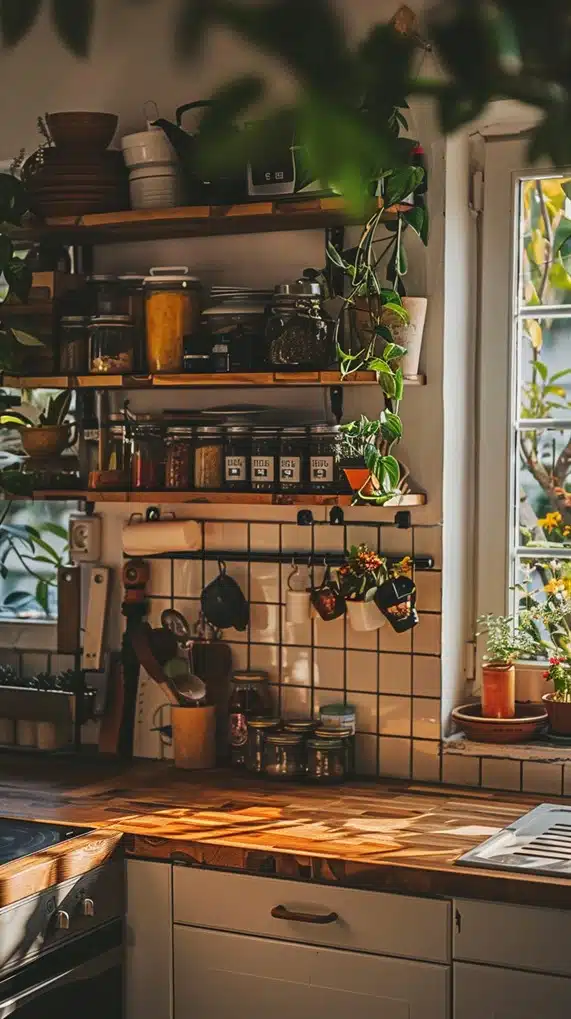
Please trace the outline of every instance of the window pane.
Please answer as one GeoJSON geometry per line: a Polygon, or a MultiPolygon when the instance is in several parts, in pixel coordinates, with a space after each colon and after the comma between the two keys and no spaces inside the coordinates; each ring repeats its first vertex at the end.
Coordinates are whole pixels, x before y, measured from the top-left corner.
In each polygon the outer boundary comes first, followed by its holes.
{"type": "Polygon", "coordinates": [[[26,502],[22,503],[0,503],[0,560],[3,574],[0,578],[0,620],[41,620],[57,618],[57,595],[56,576],[59,562],[67,563],[67,527],[70,513],[77,508],[77,504],[68,502],[26,502]]]}
{"type": "Polygon", "coordinates": [[[566,177],[522,181],[520,209],[519,299],[521,308],[542,305],[562,305],[571,304],[571,203],[567,193],[571,194],[571,177],[566,177]]]}
{"type": "Polygon", "coordinates": [[[518,436],[520,467],[518,481],[518,534],[515,540],[521,545],[544,546],[552,544],[571,548],[571,429],[523,429],[518,436]]]}
{"type": "Polygon", "coordinates": [[[571,418],[571,318],[550,318],[546,319],[523,319],[521,323],[520,358],[520,417],[540,419],[553,418],[571,418]]]}

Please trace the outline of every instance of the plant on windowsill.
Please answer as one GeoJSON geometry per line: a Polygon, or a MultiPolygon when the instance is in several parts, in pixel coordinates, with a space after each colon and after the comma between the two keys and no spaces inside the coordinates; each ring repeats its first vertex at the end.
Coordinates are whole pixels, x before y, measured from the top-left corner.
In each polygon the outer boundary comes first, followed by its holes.
{"type": "Polygon", "coordinates": [[[485,636],[487,648],[482,660],[481,706],[483,718],[515,718],[515,670],[514,663],[520,658],[532,657],[538,652],[538,643],[536,637],[527,629],[514,624],[514,618],[510,616],[499,616],[488,614],[478,618],[479,629],[475,636],[485,636]]]}
{"type": "Polygon", "coordinates": [[[525,568],[527,573],[526,583],[516,586],[520,596],[520,626],[527,631],[535,642],[537,653],[548,660],[543,677],[553,685],[553,691],[543,694],[542,699],[548,714],[551,731],[558,735],[571,736],[571,563],[554,559],[527,563],[525,568]],[[532,584],[532,575],[536,571],[542,582],[541,593],[532,584]]]}
{"type": "Polygon", "coordinates": [[[66,420],[70,408],[72,395],[71,391],[62,391],[56,396],[49,399],[47,407],[39,416],[39,423],[35,426],[29,417],[17,411],[10,411],[0,416],[0,425],[21,428],[22,442],[25,452],[30,456],[41,458],[58,456],[66,449],[74,445],[77,438],[76,424],[66,420]]]}

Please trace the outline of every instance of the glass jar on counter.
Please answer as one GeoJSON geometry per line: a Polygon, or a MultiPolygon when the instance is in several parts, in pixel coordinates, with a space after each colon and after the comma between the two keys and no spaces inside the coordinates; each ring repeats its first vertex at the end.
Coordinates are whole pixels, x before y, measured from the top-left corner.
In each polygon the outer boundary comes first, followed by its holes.
{"type": "Polygon", "coordinates": [[[342,488],[341,450],[341,433],[340,426],[327,424],[316,424],[309,427],[309,492],[314,493],[338,493],[342,488]]]}
{"type": "Polygon", "coordinates": [[[88,369],[89,332],[89,317],[82,315],[69,315],[61,318],[59,325],[59,370],[65,374],[85,374],[88,369]]]}
{"type": "Polygon", "coordinates": [[[307,427],[286,427],[281,430],[279,456],[279,488],[281,492],[302,493],[307,491],[308,481],[309,454],[308,435],[307,427]]]}
{"type": "Polygon", "coordinates": [[[305,737],[312,735],[319,723],[311,719],[301,718],[293,718],[291,719],[287,719],[284,723],[284,731],[289,732],[294,732],[305,737]]]}
{"type": "Polygon", "coordinates": [[[275,492],[277,488],[279,452],[279,429],[270,427],[256,427],[252,434],[252,440],[250,466],[251,490],[257,492],[275,492]]]}
{"type": "Polygon", "coordinates": [[[96,374],[123,374],[132,372],[134,368],[134,330],[132,320],[126,315],[109,315],[90,318],[88,331],[89,341],[89,372],[96,374]]]}
{"type": "Polygon", "coordinates": [[[165,486],[168,490],[178,490],[187,491],[192,488],[194,479],[193,470],[193,428],[189,426],[171,426],[167,428],[166,443],[165,486]]]}
{"type": "Polygon", "coordinates": [[[281,722],[280,718],[251,718],[247,724],[247,746],[245,760],[246,770],[256,774],[263,774],[264,764],[264,750],[266,738],[270,733],[275,732],[280,728],[281,722]]]}
{"type": "Polygon", "coordinates": [[[264,772],[269,779],[276,780],[294,781],[304,778],[306,767],[305,741],[302,735],[286,731],[282,732],[271,733],[266,737],[264,751],[264,772]]]}
{"type": "Polygon", "coordinates": [[[188,275],[188,267],[153,267],[144,282],[146,327],[147,365],[150,373],[176,373],[182,371],[185,343],[199,331],[202,302],[202,287],[198,279],[188,275]]]}
{"type": "Polygon", "coordinates": [[[323,784],[335,784],[344,781],[346,777],[346,761],[347,757],[345,743],[340,739],[321,738],[316,736],[307,741],[307,778],[311,781],[323,784]]]}
{"type": "Polygon", "coordinates": [[[318,283],[303,279],[294,283],[282,284],[275,288],[266,329],[267,356],[270,366],[276,370],[311,370],[316,371],[328,369],[334,360],[333,323],[326,315],[322,307],[322,291],[318,283]]]}
{"type": "Polygon", "coordinates": [[[229,724],[228,733],[232,764],[236,767],[244,767],[246,762],[246,754],[248,735],[248,722],[254,718],[272,718],[272,711],[268,676],[266,672],[255,670],[241,670],[234,672],[232,679],[232,687],[229,704],[229,724]]]}
{"type": "Polygon", "coordinates": [[[221,428],[217,426],[201,426],[196,428],[195,437],[194,470],[194,488],[198,490],[208,490],[213,491],[220,490],[223,486],[223,433],[221,428]]]}
{"type": "Polygon", "coordinates": [[[249,426],[241,425],[237,425],[226,428],[224,459],[224,487],[230,491],[249,491],[250,475],[249,471],[251,447],[251,430],[249,426]]]}
{"type": "Polygon", "coordinates": [[[343,729],[341,728],[337,730],[329,729],[320,726],[314,731],[313,738],[333,742],[338,741],[342,742],[345,752],[345,771],[346,777],[350,777],[354,775],[355,771],[355,740],[354,729],[343,729]]]}
{"type": "Polygon", "coordinates": [[[159,424],[152,422],[141,422],[134,425],[131,443],[131,483],[133,489],[155,491],[164,488],[165,472],[165,451],[162,436],[162,430],[159,424]]]}

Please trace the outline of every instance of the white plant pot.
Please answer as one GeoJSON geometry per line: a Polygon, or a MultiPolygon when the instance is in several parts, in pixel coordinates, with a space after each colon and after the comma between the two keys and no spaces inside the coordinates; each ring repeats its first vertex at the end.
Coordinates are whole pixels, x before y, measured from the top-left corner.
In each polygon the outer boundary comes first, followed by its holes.
{"type": "Polygon", "coordinates": [[[353,629],[358,632],[373,631],[379,629],[385,625],[385,619],[376,605],[374,601],[347,601],[346,608],[350,624],[353,629]]]}
{"type": "Polygon", "coordinates": [[[392,312],[382,312],[382,322],[390,328],[394,342],[406,348],[408,353],[403,357],[402,369],[405,376],[417,375],[419,371],[419,366],[428,302],[427,298],[404,296],[402,300],[403,305],[409,316],[407,324],[392,312]]]}
{"type": "Polygon", "coordinates": [[[515,662],[515,701],[522,703],[541,703],[542,695],[554,692],[553,682],[545,680],[544,675],[548,665],[544,662],[528,661],[515,662]]]}

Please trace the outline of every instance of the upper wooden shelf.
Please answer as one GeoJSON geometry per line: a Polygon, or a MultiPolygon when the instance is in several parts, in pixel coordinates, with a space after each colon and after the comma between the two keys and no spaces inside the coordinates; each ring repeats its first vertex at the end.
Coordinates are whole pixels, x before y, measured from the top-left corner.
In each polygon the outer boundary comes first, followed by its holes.
{"type": "MultiPolygon", "coordinates": [[[[15,239],[32,240],[48,236],[84,244],[124,242],[179,237],[197,237],[226,234],[297,230],[319,228],[347,223],[360,223],[366,217],[349,212],[342,197],[282,199],[277,201],[260,201],[228,206],[191,206],[152,210],[129,210],[111,213],[85,215],[80,217],[58,217],[35,223],[12,233],[15,239]]],[[[386,210],[387,221],[394,220],[399,212],[410,211],[410,205],[399,205],[386,210]]],[[[367,214],[383,207],[382,198],[371,201],[367,214]]]]}
{"type": "MultiPolygon", "coordinates": [[[[322,372],[272,373],[271,372],[202,374],[156,375],[20,376],[4,374],[2,384],[8,388],[43,389],[89,388],[94,389],[150,389],[223,388],[270,387],[378,385],[376,372],[358,372],[343,380],[337,371],[322,372]]],[[[405,376],[405,386],[422,386],[426,384],[424,375],[405,376]]]]}
{"type": "MultiPolygon", "coordinates": [[[[353,502],[353,495],[316,495],[306,494],[292,495],[281,493],[274,494],[196,491],[189,492],[162,490],[157,492],[141,491],[122,492],[96,489],[80,490],[39,490],[28,496],[5,494],[5,498],[16,501],[82,501],[114,503],[163,504],[249,505],[314,507],[312,506],[349,507],[353,502]]],[[[385,509],[418,507],[428,503],[425,493],[406,493],[399,497],[391,500],[382,507],[372,507],[385,509]]]]}

